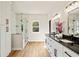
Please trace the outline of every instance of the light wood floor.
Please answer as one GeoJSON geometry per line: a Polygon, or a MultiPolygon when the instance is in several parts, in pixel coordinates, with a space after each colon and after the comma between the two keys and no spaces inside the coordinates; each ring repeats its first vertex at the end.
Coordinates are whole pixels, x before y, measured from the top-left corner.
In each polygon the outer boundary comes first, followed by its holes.
{"type": "Polygon", "coordinates": [[[47,50],[44,46],[45,46],[44,42],[29,42],[23,50],[12,51],[9,55],[8,57],[50,57],[50,56],[47,50]]]}

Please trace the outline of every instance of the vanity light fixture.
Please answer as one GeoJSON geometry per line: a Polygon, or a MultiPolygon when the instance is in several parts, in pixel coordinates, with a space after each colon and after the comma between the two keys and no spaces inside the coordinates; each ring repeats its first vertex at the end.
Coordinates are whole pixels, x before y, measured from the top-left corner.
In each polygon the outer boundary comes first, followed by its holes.
{"type": "Polygon", "coordinates": [[[67,13],[72,10],[79,7],[79,5],[77,5],[78,3],[78,1],[74,1],[72,2],[65,7],[65,12],[67,13]]]}
{"type": "Polygon", "coordinates": [[[66,9],[74,4],[78,2],[79,1],[74,1],[72,2],[68,5],[64,8],[66,9]]]}

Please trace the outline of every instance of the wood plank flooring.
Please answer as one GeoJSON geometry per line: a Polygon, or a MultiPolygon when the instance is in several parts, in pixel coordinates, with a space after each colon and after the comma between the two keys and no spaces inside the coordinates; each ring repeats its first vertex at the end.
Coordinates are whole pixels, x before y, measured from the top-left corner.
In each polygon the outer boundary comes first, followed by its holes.
{"type": "Polygon", "coordinates": [[[13,51],[10,53],[8,57],[50,57],[50,56],[47,50],[44,46],[45,46],[44,42],[29,42],[23,50],[19,50],[13,51]]]}

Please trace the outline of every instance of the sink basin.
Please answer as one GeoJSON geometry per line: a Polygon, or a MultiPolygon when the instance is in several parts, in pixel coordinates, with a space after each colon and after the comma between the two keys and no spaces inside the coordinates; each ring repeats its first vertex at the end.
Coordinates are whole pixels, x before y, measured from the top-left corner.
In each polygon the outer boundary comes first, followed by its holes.
{"type": "Polygon", "coordinates": [[[68,43],[73,43],[75,42],[68,40],[64,39],[60,41],[63,41],[61,42],[68,43]]]}

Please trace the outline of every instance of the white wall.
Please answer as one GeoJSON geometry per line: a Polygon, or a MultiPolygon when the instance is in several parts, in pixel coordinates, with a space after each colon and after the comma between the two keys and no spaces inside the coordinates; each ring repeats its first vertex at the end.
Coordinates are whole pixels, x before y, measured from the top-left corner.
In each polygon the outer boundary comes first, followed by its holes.
{"type": "Polygon", "coordinates": [[[49,24],[48,19],[48,15],[46,14],[28,14],[30,15],[26,15],[26,17],[28,21],[28,30],[29,40],[44,40],[45,38],[45,33],[48,33],[48,28],[49,30],[48,25],[49,27],[48,22],[49,24]],[[38,33],[32,32],[32,22],[35,20],[39,21],[39,32],[38,33]]]}
{"type": "Polygon", "coordinates": [[[15,34],[16,32],[16,17],[15,19],[16,15],[12,10],[11,15],[12,19],[11,20],[11,34],[15,34]]]}
{"type": "Polygon", "coordinates": [[[1,46],[0,44],[1,47],[0,48],[1,52],[0,53],[1,55],[0,56],[8,56],[9,52],[10,54],[11,48],[11,22],[10,24],[11,20],[11,5],[10,4],[12,3],[8,2],[0,2],[1,6],[0,8],[1,10],[0,9],[1,14],[0,25],[0,31],[1,29],[0,35],[1,33],[0,38],[0,42],[1,46]],[[6,25],[6,19],[10,20],[9,21],[9,24],[6,25]],[[7,33],[6,30],[7,25],[9,27],[9,31],[7,33]]]}
{"type": "MultiPolygon", "coordinates": [[[[1,1],[0,3],[0,43],[1,41],[1,1]]],[[[0,57],[1,55],[1,42],[0,44],[0,57]]]]}

